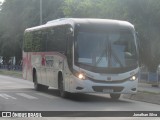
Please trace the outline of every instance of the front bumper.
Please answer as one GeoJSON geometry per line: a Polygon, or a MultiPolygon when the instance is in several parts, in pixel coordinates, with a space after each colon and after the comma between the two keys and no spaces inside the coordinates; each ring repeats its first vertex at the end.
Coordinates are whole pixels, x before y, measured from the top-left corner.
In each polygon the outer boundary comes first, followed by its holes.
{"type": "Polygon", "coordinates": [[[117,82],[113,83],[102,83],[101,81],[97,82],[95,82],[91,80],[87,79],[89,80],[81,80],[74,76],[75,77],[71,77],[73,78],[69,80],[70,84],[69,91],[67,92],[76,93],[109,93],[126,94],[135,94],[137,91],[138,79],[134,80],[135,81],[128,80],[116,83],[117,82]]]}

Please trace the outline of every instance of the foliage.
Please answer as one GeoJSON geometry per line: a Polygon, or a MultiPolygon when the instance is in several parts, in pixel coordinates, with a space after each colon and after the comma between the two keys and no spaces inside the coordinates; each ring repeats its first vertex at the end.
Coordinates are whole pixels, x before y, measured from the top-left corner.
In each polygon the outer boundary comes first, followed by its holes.
{"type": "MultiPolygon", "coordinates": [[[[66,17],[89,18],[95,18],[114,19],[125,20],[130,22],[134,24],[136,29],[139,34],[139,37],[141,45],[141,56],[142,62],[148,66],[151,70],[155,70],[157,66],[160,62],[160,33],[159,35],[160,27],[160,0],[43,0],[43,23],[46,23],[47,21],[59,18],[66,17]]],[[[35,26],[39,25],[39,4],[40,0],[7,0],[1,5],[0,18],[0,55],[7,56],[5,57],[15,56],[19,59],[21,59],[23,33],[26,28],[35,26]]]]}
{"type": "Polygon", "coordinates": [[[160,33],[159,35],[160,27],[160,20],[159,22],[160,16],[160,1],[158,0],[107,0],[87,0],[86,2],[82,0],[65,0],[64,12],[65,16],[74,17],[84,17],[114,19],[125,20],[130,22],[134,24],[136,29],[139,34],[140,43],[141,43],[140,47],[141,47],[140,55],[142,63],[148,66],[151,71],[155,71],[157,68],[158,64],[160,64],[160,33]]]}
{"type": "MultiPolygon", "coordinates": [[[[5,56],[6,60],[7,60],[12,56],[16,56],[17,62],[21,59],[22,59],[22,47],[24,30],[27,28],[35,26],[38,26],[40,22],[39,20],[40,12],[40,0],[5,0],[5,2],[1,5],[0,18],[0,56],[5,56]]],[[[47,23],[45,22],[47,21],[61,17],[63,17],[63,13],[62,9],[60,9],[63,3],[63,1],[61,0],[42,0],[43,2],[43,23],[47,23]]]]}

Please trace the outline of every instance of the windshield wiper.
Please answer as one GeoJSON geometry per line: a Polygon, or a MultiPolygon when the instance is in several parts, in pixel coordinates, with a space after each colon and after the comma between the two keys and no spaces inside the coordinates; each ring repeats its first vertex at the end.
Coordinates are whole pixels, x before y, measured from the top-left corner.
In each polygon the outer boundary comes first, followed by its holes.
{"type": "Polygon", "coordinates": [[[115,62],[116,60],[118,64],[119,63],[121,67],[124,67],[122,63],[114,51],[111,46],[111,44],[109,44],[110,51],[109,62],[110,60],[109,65],[111,65],[111,57],[112,59],[111,55],[113,55],[113,56],[115,60],[115,62]]]}
{"type": "Polygon", "coordinates": [[[96,62],[95,65],[96,66],[99,64],[103,57],[105,53],[106,49],[105,48],[96,62]]]}
{"type": "Polygon", "coordinates": [[[115,52],[112,48],[111,43],[108,41],[106,44],[106,46],[104,50],[102,52],[100,56],[96,62],[95,65],[96,66],[99,64],[103,57],[106,52],[106,57],[108,57],[108,63],[109,67],[112,67],[111,63],[111,59],[113,55],[115,61],[119,64],[120,64],[121,67],[125,67],[124,66],[119,58],[115,52]]]}
{"type": "Polygon", "coordinates": [[[96,62],[95,65],[96,66],[99,64],[103,57],[106,52],[106,60],[108,56],[107,54],[109,53],[107,53],[108,49],[107,42],[105,41],[106,46],[105,47],[105,48],[102,52],[100,56],[96,62]]]}

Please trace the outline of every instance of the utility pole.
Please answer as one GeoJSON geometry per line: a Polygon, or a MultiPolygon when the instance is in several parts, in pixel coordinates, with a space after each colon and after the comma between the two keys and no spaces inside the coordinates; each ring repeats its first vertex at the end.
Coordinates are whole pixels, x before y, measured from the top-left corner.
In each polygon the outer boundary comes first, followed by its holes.
{"type": "Polygon", "coordinates": [[[40,0],[40,25],[42,25],[42,0],[40,0]]]}

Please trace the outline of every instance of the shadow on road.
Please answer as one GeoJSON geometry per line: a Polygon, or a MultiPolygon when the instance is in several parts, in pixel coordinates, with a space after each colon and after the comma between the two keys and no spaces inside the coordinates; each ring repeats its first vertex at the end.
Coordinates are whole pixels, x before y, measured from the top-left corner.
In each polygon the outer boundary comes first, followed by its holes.
{"type": "MultiPolygon", "coordinates": [[[[63,98],[63,99],[70,100],[76,102],[110,102],[114,103],[112,102],[119,103],[130,103],[132,102],[124,99],[121,99],[122,97],[118,100],[114,100],[110,98],[109,94],[90,94],[74,93],[70,93],[67,98],[63,98]]],[[[40,91],[39,92],[47,94],[53,96],[61,98],[59,94],[59,91],[56,89],[51,88],[51,89],[40,91]]],[[[37,92],[32,88],[21,88],[19,89],[13,89],[12,88],[12,92],[20,92],[18,91],[25,92],[37,92]]],[[[6,91],[10,92],[11,90],[11,89],[4,89],[6,90],[1,90],[1,92],[8,92],[6,91]]]]}
{"type": "MultiPolygon", "coordinates": [[[[69,94],[68,94],[67,98],[63,98],[66,99],[71,100],[77,102],[75,101],[80,102],[110,102],[114,103],[112,102],[125,103],[130,101],[121,100],[121,98],[118,100],[114,100],[110,98],[108,94],[89,94],[75,93],[71,93],[69,94]]],[[[45,91],[42,91],[43,93],[54,96],[59,97],[60,97],[59,92],[58,90],[54,89],[49,89],[45,91]]]]}

